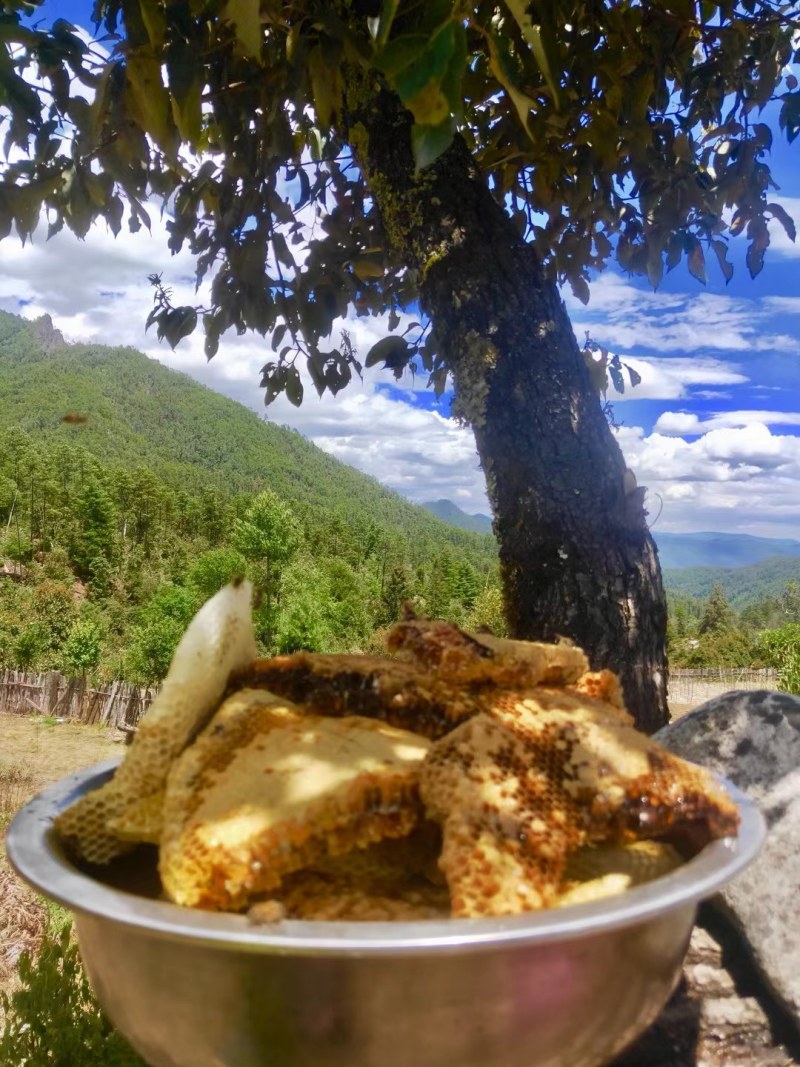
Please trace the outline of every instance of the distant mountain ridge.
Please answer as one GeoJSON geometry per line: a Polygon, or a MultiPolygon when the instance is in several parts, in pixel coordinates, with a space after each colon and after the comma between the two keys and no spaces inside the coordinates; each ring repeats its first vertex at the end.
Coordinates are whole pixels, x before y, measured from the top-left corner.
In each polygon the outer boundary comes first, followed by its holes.
{"type": "Polygon", "coordinates": [[[729,568],[749,566],[776,557],[800,557],[800,540],[767,538],[741,534],[713,532],[685,533],[654,532],[661,565],[665,569],[696,567],[729,568]]]}
{"type": "Polygon", "coordinates": [[[492,518],[482,513],[467,514],[453,502],[447,499],[440,499],[426,502],[420,505],[446,523],[454,526],[483,534],[492,534],[492,518]]]}
{"type": "MultiPolygon", "coordinates": [[[[719,568],[733,568],[753,565],[775,557],[800,557],[800,540],[767,538],[749,535],[715,532],[673,533],[653,531],[662,568],[670,569],[706,567],[719,568]]],[[[481,533],[492,533],[491,517],[481,514],[467,514],[448,498],[425,502],[422,506],[442,520],[453,526],[481,533]]]]}

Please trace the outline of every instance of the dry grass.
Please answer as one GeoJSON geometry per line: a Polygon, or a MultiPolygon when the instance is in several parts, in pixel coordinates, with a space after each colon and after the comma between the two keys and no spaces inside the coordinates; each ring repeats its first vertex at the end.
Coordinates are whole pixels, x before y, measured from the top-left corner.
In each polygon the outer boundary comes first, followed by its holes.
{"type": "Polygon", "coordinates": [[[677,703],[669,702],[669,708],[672,720],[678,719],[692,711],[697,705],[690,703],[677,703]]]}
{"type": "MultiPolygon", "coordinates": [[[[97,727],[69,723],[49,725],[40,719],[0,713],[0,846],[4,832],[14,813],[42,787],[81,767],[110,758],[122,751],[109,731],[97,727]]],[[[0,847],[0,990],[8,991],[13,987],[17,962],[21,953],[36,947],[44,927],[46,912],[41,900],[14,875],[0,847]]]]}

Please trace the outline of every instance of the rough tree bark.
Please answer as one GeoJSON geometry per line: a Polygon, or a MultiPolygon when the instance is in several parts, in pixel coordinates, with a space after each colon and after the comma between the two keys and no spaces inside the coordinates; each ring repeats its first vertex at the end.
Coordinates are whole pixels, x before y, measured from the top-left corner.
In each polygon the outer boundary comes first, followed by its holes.
{"type": "Polygon", "coordinates": [[[570,637],[586,649],[594,667],[608,666],[621,674],[628,706],[641,729],[651,732],[667,722],[665,642],[666,606],[656,551],[647,527],[642,492],[636,489],[593,387],[557,289],[491,193],[460,137],[433,166],[416,174],[411,149],[409,117],[395,96],[353,71],[346,92],[345,133],[378,206],[391,249],[419,278],[422,309],[428,314],[455,382],[455,412],[473,428],[495,519],[507,616],[513,635],[524,638],[570,637]]]}

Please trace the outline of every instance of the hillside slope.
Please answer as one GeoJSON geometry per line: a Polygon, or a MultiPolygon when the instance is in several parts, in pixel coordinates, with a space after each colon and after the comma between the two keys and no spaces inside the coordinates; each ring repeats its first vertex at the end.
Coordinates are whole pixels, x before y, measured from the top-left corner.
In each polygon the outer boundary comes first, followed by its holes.
{"type": "Polygon", "coordinates": [[[664,569],[663,574],[664,584],[668,592],[704,599],[708,597],[715,584],[719,584],[732,606],[737,610],[764,598],[781,596],[789,581],[800,582],[800,558],[778,556],[752,565],[732,568],[706,567],[690,567],[675,569],[664,569]]]}
{"type": "Polygon", "coordinates": [[[474,557],[493,557],[492,539],[452,527],[363,474],[328,455],[298,433],[262,420],[255,413],[132,349],[86,344],[65,345],[47,319],[34,323],[0,311],[0,429],[18,426],[42,441],[79,443],[104,462],[126,467],[145,466],[170,485],[190,492],[211,486],[228,493],[272,489],[288,501],[318,510],[346,515],[352,521],[375,522],[408,540],[421,553],[450,545],[474,557]],[[64,424],[63,416],[74,412],[87,417],[84,425],[64,424]]]}

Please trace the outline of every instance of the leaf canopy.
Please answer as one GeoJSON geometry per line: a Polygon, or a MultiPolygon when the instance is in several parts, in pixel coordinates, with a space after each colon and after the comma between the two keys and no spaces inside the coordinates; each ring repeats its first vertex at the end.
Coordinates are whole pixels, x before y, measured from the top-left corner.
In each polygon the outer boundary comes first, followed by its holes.
{"type": "MultiPolygon", "coordinates": [[[[317,391],[338,392],[360,369],[350,345],[329,346],[334,321],[353,307],[360,316],[391,310],[390,329],[419,295],[419,273],[402,259],[381,219],[368,178],[354,163],[355,130],[344,119],[353,84],[392,90],[413,117],[412,144],[419,169],[433,164],[459,136],[494,193],[554,277],[588,300],[588,277],[611,260],[655,284],[681,261],[704,283],[709,253],[729,281],[728,242],[742,234],[751,275],[760,271],[769,242],[768,220],[776,219],[794,240],[795,224],[775,198],[769,164],[773,122],[790,143],[800,132],[800,90],[791,66],[799,61],[800,4],[776,0],[556,0],[544,2],[429,0],[96,0],[96,42],[61,18],[45,29],[30,19],[34,4],[6,0],[0,8],[0,126],[7,162],[0,166],[0,236],[31,237],[45,211],[49,237],[66,225],[80,238],[102,217],[114,233],[151,225],[145,203],[161,198],[173,253],[187,247],[196,259],[197,282],[210,281],[210,303],[202,308],[174,307],[156,275],[157,301],[149,320],[173,346],[201,321],[209,359],[227,331],[271,334],[274,355],[262,370],[268,400],[284,390],[294,404],[303,398],[297,363],[304,360],[317,391]]],[[[434,334],[420,329],[370,352],[370,364],[383,355],[393,371],[420,364],[440,391],[448,373],[434,334]]]]}

